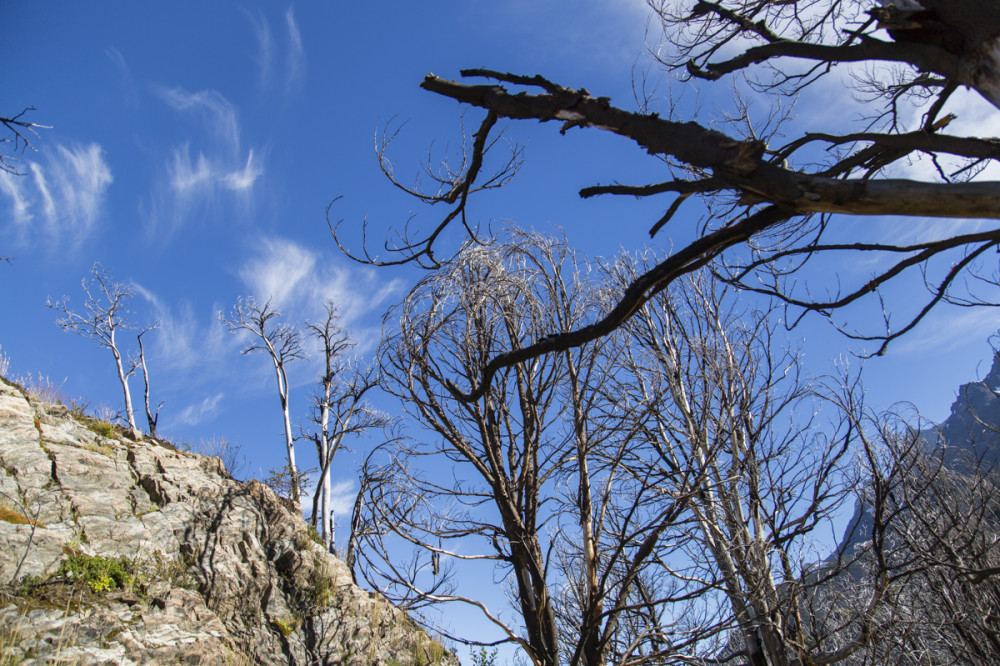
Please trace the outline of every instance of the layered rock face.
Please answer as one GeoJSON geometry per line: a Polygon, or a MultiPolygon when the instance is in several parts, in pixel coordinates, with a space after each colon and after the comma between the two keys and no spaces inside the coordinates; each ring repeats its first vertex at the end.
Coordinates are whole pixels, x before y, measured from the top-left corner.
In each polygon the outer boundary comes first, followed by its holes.
{"type": "Polygon", "coordinates": [[[60,663],[97,664],[377,664],[394,665],[457,664],[457,660],[395,607],[355,586],[345,565],[309,538],[307,527],[270,489],[255,481],[243,483],[231,479],[218,459],[182,452],[152,440],[133,441],[103,423],[72,415],[66,407],[31,401],[19,388],[0,380],[0,585],[0,662],[30,664],[60,663]],[[78,566],[110,562],[127,571],[128,585],[102,574],[85,579],[78,566]]]}

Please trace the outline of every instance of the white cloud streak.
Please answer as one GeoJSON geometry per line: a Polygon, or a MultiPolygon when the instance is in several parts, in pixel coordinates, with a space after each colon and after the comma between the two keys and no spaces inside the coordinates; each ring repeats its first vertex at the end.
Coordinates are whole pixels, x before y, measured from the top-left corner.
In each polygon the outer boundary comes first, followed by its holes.
{"type": "Polygon", "coordinates": [[[285,18],[289,44],[286,59],[286,93],[291,93],[293,88],[301,84],[306,75],[306,58],[301,34],[291,7],[286,11],[285,18]]]}
{"type": "Polygon", "coordinates": [[[86,145],[67,146],[59,144],[45,155],[42,162],[30,162],[25,176],[16,176],[6,173],[0,174],[0,192],[9,200],[12,214],[6,228],[22,243],[43,242],[54,247],[74,249],[94,234],[102,215],[107,190],[114,180],[101,147],[95,143],[86,145]]]}
{"type": "Polygon", "coordinates": [[[278,54],[279,48],[275,36],[267,19],[261,11],[252,13],[244,9],[244,14],[250,24],[257,46],[256,52],[252,59],[258,65],[260,86],[262,90],[269,90],[275,82],[275,67],[282,67],[280,84],[286,98],[300,90],[306,76],[307,64],[302,35],[293,8],[289,7],[284,14],[284,31],[278,31],[282,39],[282,53],[278,54]]]}
{"type": "Polygon", "coordinates": [[[153,319],[158,325],[154,332],[155,342],[150,351],[157,364],[174,372],[187,373],[196,369],[202,379],[206,379],[235,351],[236,341],[226,332],[216,316],[219,307],[214,306],[210,311],[207,324],[201,324],[189,302],[183,302],[176,308],[170,307],[158,296],[139,284],[131,283],[135,292],[149,303],[153,319]]]}
{"type": "Polygon", "coordinates": [[[342,517],[349,516],[352,511],[356,493],[354,480],[347,479],[346,480],[336,481],[331,484],[331,507],[334,513],[335,517],[342,517]]]}
{"type": "Polygon", "coordinates": [[[10,200],[11,208],[11,225],[22,231],[18,235],[23,237],[24,228],[30,223],[33,218],[30,209],[31,205],[30,196],[24,186],[27,181],[21,176],[16,176],[3,171],[0,175],[0,191],[10,200]]]}
{"type": "Polygon", "coordinates": [[[1000,327],[1000,322],[996,308],[984,306],[965,309],[950,307],[937,307],[919,327],[889,347],[888,354],[901,355],[926,354],[928,349],[939,355],[966,345],[971,341],[979,342],[996,333],[1000,327]]]}
{"type": "Polygon", "coordinates": [[[200,116],[203,121],[207,121],[210,135],[213,139],[220,141],[234,151],[238,151],[240,144],[240,128],[235,107],[220,93],[214,90],[207,90],[191,93],[179,87],[172,88],[158,88],[158,94],[170,107],[178,111],[200,116]]]}
{"type": "Polygon", "coordinates": [[[272,76],[274,52],[274,39],[269,25],[266,19],[259,10],[254,14],[244,9],[243,12],[250,24],[257,42],[257,54],[253,58],[259,69],[260,84],[262,88],[268,85],[272,76]]]}
{"type": "MultiPolygon", "coordinates": [[[[976,92],[962,88],[955,91],[939,114],[939,119],[951,114],[955,116],[942,132],[956,136],[991,137],[1000,136],[1000,115],[995,107],[984,99],[976,92]]],[[[941,177],[933,160],[923,153],[916,153],[910,159],[896,163],[890,172],[889,176],[928,181],[940,181],[941,177]]],[[[937,162],[945,173],[950,175],[964,166],[966,161],[939,154],[937,162]]],[[[996,179],[1000,178],[1000,165],[993,161],[976,177],[980,180],[996,179]]],[[[910,107],[909,127],[918,127],[926,110],[926,105],[910,107]]]]}
{"type": "Polygon", "coordinates": [[[237,203],[248,205],[255,188],[265,172],[261,156],[251,148],[243,153],[240,125],[236,108],[220,93],[214,90],[190,92],[178,87],[157,89],[157,94],[170,108],[192,119],[207,138],[196,143],[206,148],[193,152],[192,147],[193,141],[187,140],[171,148],[163,169],[165,178],[152,195],[152,204],[148,211],[147,230],[150,235],[160,234],[162,225],[174,231],[192,217],[191,212],[199,206],[213,207],[219,204],[221,195],[237,196],[237,203]]]}
{"type": "Polygon", "coordinates": [[[339,307],[344,323],[348,327],[384,302],[400,288],[399,281],[381,284],[373,271],[349,268],[335,264],[332,260],[323,260],[319,253],[288,239],[276,238],[263,238],[254,243],[256,253],[239,271],[239,275],[256,299],[262,303],[269,300],[278,310],[295,319],[319,319],[326,303],[332,301],[339,307]]]}
{"type": "Polygon", "coordinates": [[[218,412],[220,403],[224,397],[224,393],[219,392],[183,409],[176,418],[177,423],[190,426],[198,425],[213,418],[218,412]]]}
{"type": "Polygon", "coordinates": [[[179,195],[184,196],[205,188],[211,185],[213,181],[219,178],[223,175],[209,165],[205,155],[200,153],[193,161],[190,154],[189,144],[186,143],[172,151],[172,162],[167,168],[171,189],[179,195]]]}
{"type": "MultiPolygon", "coordinates": [[[[356,482],[350,478],[341,480],[331,480],[330,499],[335,521],[339,525],[352,514],[356,494],[356,482]]],[[[308,495],[309,501],[303,501],[304,516],[307,517],[311,514],[312,498],[319,486],[320,476],[317,471],[306,476],[306,488],[310,488],[308,495]]]]}
{"type": "Polygon", "coordinates": [[[247,161],[242,169],[228,173],[222,176],[221,180],[224,187],[229,190],[236,191],[247,191],[251,189],[256,181],[263,173],[263,168],[254,162],[254,153],[252,149],[248,153],[247,161]]]}

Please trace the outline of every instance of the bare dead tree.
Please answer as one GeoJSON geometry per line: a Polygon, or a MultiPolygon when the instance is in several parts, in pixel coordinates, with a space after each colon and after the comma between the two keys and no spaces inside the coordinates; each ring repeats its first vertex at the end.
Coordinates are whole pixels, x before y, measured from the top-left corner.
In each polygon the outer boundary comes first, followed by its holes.
{"type": "Polygon", "coordinates": [[[83,314],[70,309],[68,296],[56,301],[48,298],[46,306],[62,314],[56,324],[64,330],[83,336],[110,350],[113,356],[124,399],[126,421],[134,437],[138,437],[139,431],[136,424],[128,380],[128,373],[124,366],[122,353],[116,336],[119,329],[130,329],[135,327],[129,320],[128,302],[134,294],[130,286],[113,280],[100,263],[95,263],[90,272],[90,276],[81,281],[86,297],[83,314]]]}
{"type": "Polygon", "coordinates": [[[306,327],[323,347],[324,366],[314,404],[316,413],[313,419],[318,431],[305,435],[316,444],[320,477],[312,502],[312,525],[317,526],[318,518],[322,516],[321,532],[326,548],[332,552],[334,545],[334,529],[331,505],[331,464],[343,445],[345,438],[360,436],[374,428],[382,428],[388,424],[389,417],[372,408],[365,400],[366,394],[378,385],[375,367],[360,368],[343,357],[353,345],[349,335],[339,324],[340,316],[333,302],[326,304],[326,317],[322,324],[306,323],[306,327]]]}
{"type": "MultiPolygon", "coordinates": [[[[829,88],[814,85],[821,76],[853,67],[859,93],[885,106],[883,111],[852,126],[808,128],[784,139],[780,112],[758,129],[741,101],[729,118],[681,119],[671,107],[663,116],[644,98],[635,112],[612,105],[610,100],[545,79],[484,69],[461,70],[461,76],[488,80],[470,85],[428,74],[421,87],[486,112],[458,168],[441,168],[434,188],[409,190],[419,199],[448,211],[424,228],[412,218],[387,245],[385,257],[366,250],[350,255],[373,265],[415,262],[434,267],[444,261],[434,255],[444,229],[458,223],[475,236],[468,209],[475,190],[504,183],[517,169],[519,151],[495,161],[490,155],[501,119],[558,122],[563,134],[577,127],[614,133],[664,161],[669,179],[651,183],[598,185],[580,189],[579,195],[669,196],[663,216],[650,225],[651,237],[673,221],[682,203],[700,199],[706,212],[694,225],[695,238],[621,288],[615,305],[571,331],[551,331],[495,357],[466,388],[452,387],[467,400],[479,399],[501,368],[589,342],[620,327],[650,298],[675,280],[714,261],[719,279],[778,298],[788,306],[790,324],[810,311],[825,316],[873,298],[879,301],[887,284],[911,276],[925,284],[928,296],[912,310],[897,302],[903,322],[891,321],[891,308],[879,330],[857,330],[835,321],[847,334],[874,345],[874,354],[914,327],[939,303],[996,305],[993,287],[1000,280],[987,256],[1000,241],[1000,184],[975,178],[1000,156],[1000,145],[993,138],[956,136],[945,131],[959,110],[946,105],[960,87],[969,87],[997,107],[1000,100],[1000,10],[992,0],[887,0],[876,6],[856,0],[649,0],[664,29],[664,42],[656,57],[669,72],[704,81],[749,79],[749,94],[778,104],[787,96],[826,96],[829,88]],[[805,278],[804,266],[845,265],[845,257],[870,256],[874,267],[869,275],[819,284],[816,272],[805,278]],[[927,217],[983,219],[975,232],[947,226],[929,238],[913,234],[906,219],[927,217]],[[921,154],[932,161],[938,179],[917,180],[894,177],[888,169],[921,154]],[[880,216],[874,236],[844,230],[843,216],[880,216]],[[903,99],[926,111],[913,122],[899,110],[903,99]]],[[[393,183],[399,182],[380,151],[382,166],[393,183]]]]}
{"type": "MultiPolygon", "coordinates": [[[[557,408],[552,403],[563,370],[561,359],[547,359],[531,366],[514,366],[504,373],[498,385],[473,405],[456,404],[442,388],[444,378],[476,372],[484,357],[497,349],[517,344],[522,330],[549,325],[548,313],[528,280],[530,256],[508,245],[504,259],[491,248],[471,247],[461,262],[421,283],[392,315],[399,316],[399,330],[384,343],[381,366],[391,392],[398,394],[412,415],[439,439],[430,449],[397,446],[391,485],[378,487],[379,497],[392,497],[392,501],[368,501],[369,511],[379,511],[378,520],[418,548],[433,581],[445,577],[440,560],[484,560],[509,565],[525,633],[490,611],[482,601],[456,593],[432,595],[397,574],[384,581],[425,602],[463,603],[481,612],[502,631],[506,640],[519,644],[535,664],[557,664],[559,657],[559,638],[552,595],[546,575],[542,486],[550,481],[560,453],[543,446],[557,408]],[[411,466],[419,460],[423,452],[462,467],[445,486],[411,466]],[[482,535],[489,549],[469,556],[447,545],[460,538],[482,535]]],[[[415,572],[411,563],[406,573],[415,572]]]]}
{"type": "Polygon", "coordinates": [[[150,436],[156,438],[157,434],[156,426],[158,422],[159,412],[164,403],[160,401],[155,410],[151,409],[149,374],[143,348],[142,336],[152,330],[158,327],[159,323],[155,323],[141,330],[137,335],[138,351],[138,356],[132,360],[129,375],[136,369],[141,369],[144,383],[144,404],[150,436]]]}
{"type": "MultiPolygon", "coordinates": [[[[649,407],[639,411],[645,442],[634,463],[636,473],[649,474],[664,495],[685,497],[684,532],[669,532],[664,541],[683,540],[682,556],[656,558],[681,585],[691,585],[690,604],[702,623],[688,628],[699,636],[700,658],[733,660],[757,666],[785,664],[829,664],[843,662],[872,644],[883,608],[890,603],[888,568],[878,556],[866,576],[855,575],[860,555],[837,548],[830,555],[820,543],[835,536],[836,517],[856,496],[860,476],[854,466],[855,454],[866,449],[856,427],[863,405],[831,395],[822,396],[801,374],[796,353],[780,346],[775,333],[778,319],[735,298],[703,274],[676,282],[672,290],[649,300],[625,325],[627,344],[615,393],[625,400],[649,407]],[[833,414],[828,423],[818,417],[821,406],[833,414]],[[843,602],[846,589],[850,589],[850,607],[843,602]]],[[[650,263],[621,261],[614,267],[613,278],[627,284],[650,263]]],[[[878,513],[882,532],[901,516],[896,511],[878,513]]]]}
{"type": "Polygon", "coordinates": [[[301,333],[291,326],[276,322],[283,315],[272,307],[270,300],[260,307],[253,298],[239,298],[229,317],[220,310],[218,319],[226,325],[231,333],[248,332],[251,338],[241,351],[242,355],[265,351],[273,364],[283,419],[291,499],[296,506],[300,506],[300,479],[295,459],[294,440],[289,414],[289,388],[286,367],[290,362],[304,358],[301,333]]]}
{"type": "MultiPolygon", "coordinates": [[[[592,282],[587,266],[559,240],[514,232],[508,242],[487,247],[471,244],[449,266],[423,280],[390,316],[399,326],[384,342],[380,355],[386,386],[424,429],[413,441],[397,440],[366,476],[376,480],[359,499],[367,523],[378,526],[360,537],[358,550],[361,575],[395,601],[417,611],[426,604],[458,604],[474,609],[499,631],[500,639],[463,636],[454,638],[480,646],[514,642],[534,664],[604,664],[629,626],[649,629],[644,607],[636,610],[637,586],[648,581],[652,554],[671,550],[658,544],[681,510],[682,502],[651,501],[658,493],[651,482],[621,470],[637,432],[628,425],[632,413],[616,408],[608,383],[619,342],[614,338],[503,369],[488,392],[471,404],[456,400],[445,384],[476,376],[493,353],[517,347],[520,340],[554,330],[569,330],[607,295],[592,282]],[[458,570],[480,571],[489,565],[507,585],[516,621],[482,598],[460,592],[454,587],[458,570]]],[[[661,606],[671,601],[670,588],[661,588],[647,605],[661,606]]],[[[633,652],[643,656],[655,638],[646,632],[633,652]]],[[[664,640],[658,650],[666,653],[679,648],[664,640]]]]}

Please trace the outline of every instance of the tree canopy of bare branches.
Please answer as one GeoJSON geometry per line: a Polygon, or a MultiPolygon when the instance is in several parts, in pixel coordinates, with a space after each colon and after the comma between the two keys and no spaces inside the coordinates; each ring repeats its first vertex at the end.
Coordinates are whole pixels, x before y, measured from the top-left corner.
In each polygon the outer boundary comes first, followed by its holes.
{"type": "Polygon", "coordinates": [[[33,150],[32,137],[38,137],[37,129],[48,129],[48,127],[28,120],[26,116],[35,111],[35,107],[26,107],[16,114],[11,116],[0,116],[0,122],[5,130],[6,134],[0,138],[0,144],[6,144],[0,152],[0,171],[15,175],[22,175],[24,172],[18,164],[19,159],[15,154],[22,153],[26,150],[33,150]]]}
{"type": "Polygon", "coordinates": [[[570,328],[605,295],[589,277],[585,265],[559,241],[514,232],[509,243],[488,247],[469,245],[454,263],[420,283],[390,316],[400,324],[385,342],[380,357],[386,384],[424,430],[413,439],[393,441],[379,466],[369,460],[362,521],[370,527],[360,534],[357,552],[362,576],[397,602],[415,610],[430,604],[460,604],[477,612],[499,630],[500,639],[461,637],[476,643],[515,643],[534,664],[600,664],[629,628],[646,624],[633,609],[654,547],[679,510],[678,502],[645,503],[653,488],[619,468],[636,431],[622,426],[627,415],[615,413],[607,387],[609,364],[615,355],[613,339],[506,368],[489,391],[474,403],[457,402],[445,383],[474,377],[492,354],[517,347],[522,338],[570,328]],[[457,587],[456,569],[480,570],[485,565],[507,583],[514,619],[491,602],[457,587]]]}
{"type": "MultiPolygon", "coordinates": [[[[100,263],[95,263],[90,272],[90,277],[83,279],[81,283],[86,296],[83,313],[74,311],[70,308],[68,296],[56,301],[49,299],[46,306],[62,314],[56,324],[63,329],[85,337],[110,350],[115,361],[117,375],[123,392],[126,421],[134,436],[138,435],[128,378],[135,369],[135,365],[125,370],[120,341],[117,336],[119,329],[136,328],[129,318],[128,303],[134,294],[131,286],[113,280],[100,263]]],[[[150,427],[155,431],[155,421],[150,420],[150,427]]],[[[147,326],[142,333],[152,328],[147,326]]],[[[147,410],[148,414],[148,395],[147,391],[147,410]]]]}
{"type": "Polygon", "coordinates": [[[475,377],[496,354],[517,348],[521,340],[574,327],[590,308],[606,302],[616,285],[632,281],[650,262],[627,258],[593,268],[558,241],[512,231],[509,241],[488,246],[469,244],[452,263],[422,281],[390,316],[399,323],[379,354],[386,383],[422,428],[412,439],[397,438],[368,459],[356,510],[358,570],[369,583],[412,611],[439,604],[466,604],[499,629],[501,638],[456,637],[479,644],[515,643],[534,664],[683,663],[722,659],[751,664],[840,663],[873,651],[874,637],[886,629],[887,606],[915,570],[907,561],[886,563],[884,538],[865,551],[866,562],[849,544],[829,555],[837,517],[856,497],[879,521],[881,535],[900,511],[875,511],[889,501],[885,491],[874,498],[862,492],[876,467],[855,465],[857,454],[881,451],[882,442],[858,437],[864,412],[855,386],[823,393],[801,375],[796,354],[779,345],[771,312],[754,310],[707,278],[686,278],[649,301],[619,331],[584,345],[503,367],[487,392],[472,402],[461,400],[448,385],[475,377]],[[513,620],[496,605],[460,587],[461,576],[484,565],[507,585],[513,620]]]}
{"type": "Polygon", "coordinates": [[[663,43],[655,56],[666,71],[684,81],[731,82],[740,93],[778,105],[787,97],[823,99],[838,87],[837,77],[853,77],[853,91],[844,86],[842,96],[864,96],[876,111],[854,124],[798,128],[778,110],[759,128],[740,97],[728,117],[683,118],[676,108],[658,109],[651,98],[640,99],[636,111],[617,106],[608,99],[543,78],[485,69],[461,70],[473,84],[427,75],[422,88],[484,111],[486,116],[467,142],[468,153],[460,167],[437,170],[436,189],[411,193],[448,211],[426,227],[411,219],[382,258],[366,251],[351,256],[374,264],[412,261],[433,267],[445,262],[434,253],[444,229],[457,223],[473,234],[470,205],[477,190],[502,185],[516,172],[521,154],[492,158],[502,119],[559,123],[562,134],[577,129],[610,132],[664,161],[666,179],[652,176],[649,183],[597,185],[581,188],[579,195],[667,196],[662,217],[649,223],[651,237],[671,225],[693,225],[696,237],[625,286],[602,315],[571,330],[552,331],[492,359],[481,376],[455,389],[469,401],[481,397],[500,369],[538,356],[587,343],[623,325],[646,300],[682,276],[712,263],[716,276],[740,287],[777,297],[791,309],[790,322],[809,311],[826,315],[868,299],[880,300],[888,283],[912,274],[928,291],[920,302],[882,308],[887,313],[883,323],[841,328],[882,352],[890,341],[912,329],[939,303],[996,304],[991,291],[998,279],[990,254],[1000,241],[1000,183],[976,177],[1000,157],[1000,143],[995,138],[960,136],[947,132],[957,112],[947,104],[964,87],[1000,108],[1000,10],[992,0],[886,0],[876,5],[856,0],[648,0],[663,29],[663,43]],[[828,280],[828,266],[858,255],[868,255],[874,267],[865,277],[828,280]],[[943,221],[929,237],[910,233],[914,218],[965,218],[983,220],[975,229],[943,221]],[[844,229],[845,216],[875,216],[880,233],[871,238],[844,229]],[[937,177],[906,178],[907,160],[928,158],[937,177]],[[685,202],[701,200],[695,215],[676,217],[685,202]]]}

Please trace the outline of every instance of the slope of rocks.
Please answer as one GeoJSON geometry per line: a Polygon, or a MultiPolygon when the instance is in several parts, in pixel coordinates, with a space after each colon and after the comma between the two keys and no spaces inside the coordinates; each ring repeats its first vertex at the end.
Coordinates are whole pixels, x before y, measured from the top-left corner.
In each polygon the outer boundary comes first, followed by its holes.
{"type": "Polygon", "coordinates": [[[32,401],[20,388],[0,379],[0,584],[0,663],[159,664],[381,664],[397,666],[458,663],[453,656],[418,627],[402,612],[354,585],[344,564],[309,538],[307,527],[270,489],[256,481],[242,483],[231,479],[218,459],[191,454],[150,439],[132,440],[102,422],[71,413],[65,406],[32,401]],[[113,563],[127,573],[127,584],[103,575],[84,580],[84,574],[72,574],[71,563],[113,563]]]}

